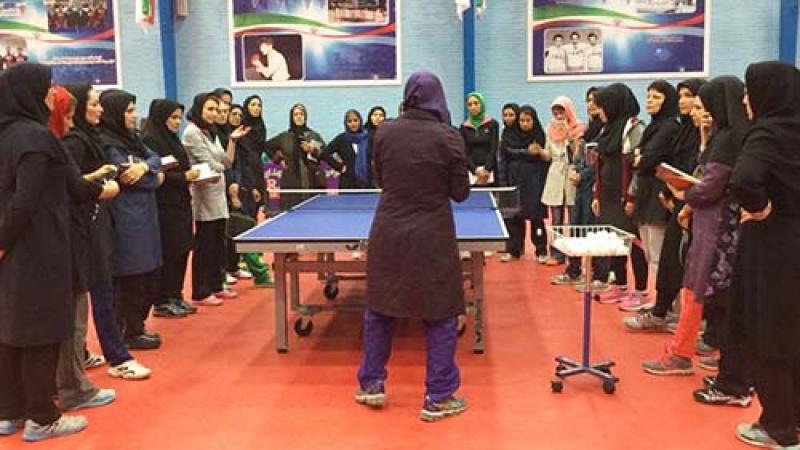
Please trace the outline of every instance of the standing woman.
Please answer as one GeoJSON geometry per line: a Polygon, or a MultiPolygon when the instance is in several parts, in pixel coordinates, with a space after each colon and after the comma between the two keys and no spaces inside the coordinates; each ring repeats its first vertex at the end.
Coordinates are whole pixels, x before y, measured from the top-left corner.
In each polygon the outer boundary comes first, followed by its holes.
{"type": "Polygon", "coordinates": [[[47,126],[49,113],[47,102],[52,102],[51,83],[51,68],[36,64],[19,64],[0,75],[0,160],[0,368],[0,435],[11,435],[24,425],[23,440],[34,441],[76,433],[88,426],[83,416],[63,416],[53,402],[60,342],[71,337],[75,319],[72,282],[67,181],[69,162],[65,152],[47,126]],[[38,268],[34,277],[30,272],[32,267],[38,268]]]}
{"type": "Polygon", "coordinates": [[[151,102],[148,117],[148,124],[143,137],[144,143],[161,157],[171,156],[177,160],[177,166],[164,170],[164,183],[157,192],[158,214],[162,248],[163,266],[160,277],[158,296],[156,297],[153,315],[160,317],[181,317],[196,312],[197,308],[184,301],[183,288],[189,253],[192,247],[192,217],[190,185],[199,175],[198,171],[191,168],[187,154],[177,134],[179,130],[184,110],[184,106],[172,100],[156,99],[151,102]]]}
{"type": "Polygon", "coordinates": [[[121,168],[119,179],[122,185],[120,195],[111,202],[111,218],[114,228],[111,268],[113,276],[117,311],[126,343],[131,349],[153,349],[161,346],[161,336],[146,332],[145,325],[152,304],[158,295],[159,271],[162,264],[162,256],[156,192],[163,180],[159,155],[144,145],[136,131],[136,96],[121,90],[107,90],[99,97],[104,111],[101,119],[100,136],[107,160],[121,168]]]}
{"type": "Polygon", "coordinates": [[[469,117],[460,127],[461,135],[465,143],[468,166],[470,173],[471,185],[484,186],[494,183],[494,179],[499,141],[499,123],[486,113],[486,104],[482,93],[473,92],[467,95],[466,102],[469,117]]]}
{"type": "MultiPolygon", "coordinates": [[[[113,230],[109,208],[109,199],[88,206],[81,212],[89,223],[87,251],[88,264],[87,271],[87,285],[90,293],[92,317],[99,342],[104,356],[111,366],[108,371],[111,376],[126,379],[143,379],[150,376],[151,371],[133,358],[123,340],[116,318],[113,280],[111,270],[111,258],[113,242],[113,230]]],[[[76,162],[85,178],[89,177],[97,180],[96,175],[107,167],[106,160],[100,138],[99,126],[103,110],[100,101],[98,92],[89,85],[75,85],[66,87],[77,101],[73,127],[63,140],[64,146],[76,162]]]]}
{"type": "Polygon", "coordinates": [[[756,387],[762,406],[762,413],[756,423],[739,425],[736,434],[747,443],[776,448],[794,448],[798,447],[797,422],[800,412],[800,297],[798,278],[800,271],[800,125],[800,74],[794,66],[778,62],[765,62],[750,65],[745,74],[747,91],[746,102],[750,116],[756,121],[746,140],[732,178],[734,195],[743,209],[741,237],[735,291],[736,303],[742,302],[745,312],[745,333],[754,362],[756,387]]]}
{"type": "Polygon", "coordinates": [[[545,152],[545,133],[532,106],[524,105],[520,109],[517,121],[514,127],[504,129],[500,149],[502,156],[507,162],[507,186],[516,186],[519,191],[521,208],[518,215],[506,221],[510,236],[507,253],[501,258],[502,263],[519,259],[523,250],[526,231],[526,221],[531,222],[531,239],[535,247],[538,263],[544,263],[547,258],[547,237],[543,222],[547,215],[547,211],[541,200],[549,165],[549,161],[545,152]]]}
{"type": "Polygon", "coordinates": [[[454,396],[460,385],[460,373],[455,361],[457,337],[457,317],[465,312],[463,288],[451,199],[460,202],[467,198],[469,189],[463,141],[452,128],[441,81],[430,72],[417,72],[409,78],[404,91],[405,112],[401,118],[381,126],[375,140],[375,167],[376,181],[383,191],[370,234],[367,264],[367,291],[368,303],[364,318],[364,354],[358,376],[359,386],[354,399],[359,403],[379,408],[385,403],[386,365],[390,356],[392,340],[397,318],[416,317],[424,319],[427,347],[426,392],[420,418],[428,422],[462,413],[467,407],[465,400],[454,396]],[[408,173],[414,173],[415,183],[408,183],[408,173]],[[408,146],[409,138],[417,145],[408,146]]]}
{"type": "Polygon", "coordinates": [[[374,106],[369,111],[367,115],[367,122],[365,127],[369,135],[367,150],[367,188],[375,188],[373,162],[374,158],[373,154],[374,144],[374,140],[378,127],[385,121],[387,117],[385,109],[381,106],[374,106]]]}
{"type": "MultiPolygon", "coordinates": [[[[650,84],[647,91],[646,111],[653,119],[645,129],[638,147],[634,151],[633,167],[635,171],[636,182],[632,193],[633,221],[637,225],[648,264],[650,276],[657,277],[658,267],[668,217],[668,212],[659,197],[666,185],[654,175],[657,168],[661,163],[670,161],[675,138],[680,130],[680,125],[677,118],[679,110],[677,92],[673,86],[664,80],[657,80],[650,84]]],[[[637,289],[619,306],[622,311],[637,311],[643,307],[645,293],[637,289]]]]}
{"type": "Polygon", "coordinates": [[[210,93],[202,93],[195,96],[192,107],[188,114],[188,123],[184,131],[182,142],[186,150],[191,164],[207,164],[210,170],[222,179],[212,181],[196,182],[191,185],[192,207],[195,223],[195,241],[192,265],[192,299],[195,306],[220,306],[225,300],[237,297],[236,292],[224,290],[224,277],[226,226],[229,215],[227,205],[224,172],[231,167],[235,156],[235,142],[245,133],[241,128],[231,133],[231,141],[225,151],[222,146],[216,133],[214,125],[218,112],[219,99],[210,93]]]}
{"type": "Polygon", "coordinates": [[[370,178],[369,174],[370,168],[368,164],[369,140],[369,134],[364,128],[362,118],[358,111],[352,109],[345,112],[344,123],[344,131],[335,137],[327,146],[323,159],[340,173],[339,184],[339,189],[353,189],[369,187],[370,178]]]}

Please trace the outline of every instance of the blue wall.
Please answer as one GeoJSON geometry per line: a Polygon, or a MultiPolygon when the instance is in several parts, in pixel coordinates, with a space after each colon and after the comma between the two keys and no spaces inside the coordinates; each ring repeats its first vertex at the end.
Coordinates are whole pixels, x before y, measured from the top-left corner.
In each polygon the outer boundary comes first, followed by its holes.
{"type": "MultiPolygon", "coordinates": [[[[486,94],[490,113],[499,117],[501,105],[509,101],[531,103],[541,111],[543,121],[547,120],[549,102],[557,95],[566,94],[581,105],[585,89],[591,84],[608,84],[601,81],[591,82],[530,83],[526,81],[526,34],[527,0],[494,0],[477,24],[477,87],[486,94]]],[[[454,122],[462,119],[462,47],[461,24],[455,14],[453,0],[401,0],[402,52],[403,80],[415,70],[424,68],[436,72],[444,81],[454,122]]],[[[711,75],[732,74],[742,76],[746,65],[753,61],[778,58],[780,0],[743,1],[737,0],[713,0],[712,12],[711,75]]],[[[189,16],[177,22],[178,100],[189,104],[194,93],[230,84],[226,0],[194,0],[189,3],[189,16]]],[[[288,127],[288,109],[294,102],[304,102],[310,109],[310,124],[328,140],[341,131],[343,111],[352,107],[365,111],[372,105],[381,104],[393,115],[401,98],[402,86],[354,88],[276,88],[252,90],[237,89],[234,96],[239,100],[252,93],[258,93],[265,99],[267,124],[270,136],[288,127]]],[[[145,115],[150,99],[163,95],[158,26],[145,33],[133,22],[133,1],[121,0],[121,12],[124,86],[139,96],[140,114],[145,115]]],[[[630,85],[642,99],[648,81],[630,81],[630,85]]]]}

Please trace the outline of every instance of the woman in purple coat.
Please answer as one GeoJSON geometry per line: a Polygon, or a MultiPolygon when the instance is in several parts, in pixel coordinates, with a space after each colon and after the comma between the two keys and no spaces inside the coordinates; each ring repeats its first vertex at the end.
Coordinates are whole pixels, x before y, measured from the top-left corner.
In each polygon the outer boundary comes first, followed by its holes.
{"type": "Polygon", "coordinates": [[[382,124],[375,137],[374,165],[376,181],[383,191],[369,237],[367,276],[368,303],[364,320],[364,357],[358,375],[359,387],[354,399],[359,403],[379,408],[385,403],[384,383],[387,376],[386,366],[391,350],[392,337],[397,318],[414,317],[424,319],[427,349],[426,394],[420,418],[429,422],[466,411],[466,401],[453,396],[460,384],[460,374],[455,362],[457,334],[457,317],[465,312],[463,284],[450,199],[462,202],[469,194],[466,158],[463,141],[451,122],[440,80],[430,72],[417,72],[410,77],[404,91],[404,113],[399,119],[382,124]]]}

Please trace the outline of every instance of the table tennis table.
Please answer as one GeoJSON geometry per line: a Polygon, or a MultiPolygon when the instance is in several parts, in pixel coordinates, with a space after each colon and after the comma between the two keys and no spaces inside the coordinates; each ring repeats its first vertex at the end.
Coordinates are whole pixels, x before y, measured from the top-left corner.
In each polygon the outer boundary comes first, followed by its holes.
{"type": "MultiPolygon", "coordinates": [[[[299,273],[316,273],[327,282],[323,291],[328,300],[335,298],[338,293],[338,279],[347,279],[337,274],[359,274],[362,280],[366,273],[366,260],[336,260],[336,252],[366,251],[369,232],[380,197],[379,193],[348,193],[339,190],[335,195],[320,194],[312,197],[262,223],[234,239],[237,252],[273,253],[275,281],[275,349],[280,353],[288,352],[288,318],[287,299],[291,302],[292,309],[302,315],[295,322],[294,331],[301,336],[310,335],[312,324],[309,317],[325,309],[333,309],[330,304],[302,304],[300,298],[299,273]],[[306,259],[300,255],[309,253],[316,254],[316,258],[306,259]]],[[[474,338],[473,351],[480,354],[484,352],[483,318],[484,282],[484,251],[499,251],[504,249],[508,234],[497,202],[490,191],[473,191],[463,203],[452,203],[459,251],[471,253],[471,260],[462,261],[462,272],[471,283],[473,295],[470,310],[474,313],[473,334],[474,338]]]]}

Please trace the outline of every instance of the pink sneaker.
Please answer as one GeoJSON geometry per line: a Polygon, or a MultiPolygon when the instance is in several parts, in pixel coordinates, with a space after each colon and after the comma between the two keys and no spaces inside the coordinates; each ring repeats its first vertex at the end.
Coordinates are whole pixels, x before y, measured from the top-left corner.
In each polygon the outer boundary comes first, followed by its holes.
{"type": "Polygon", "coordinates": [[[213,294],[214,297],[221,300],[227,300],[234,299],[238,297],[238,295],[236,292],[228,290],[224,290],[213,294]]]}
{"type": "Polygon", "coordinates": [[[594,299],[602,304],[606,304],[617,303],[621,301],[627,297],[627,288],[612,284],[606,292],[596,293],[594,299]]]}
{"type": "Polygon", "coordinates": [[[224,303],[223,299],[217,297],[212,295],[200,300],[192,300],[192,304],[195,306],[220,306],[224,303]]]}
{"type": "Polygon", "coordinates": [[[644,309],[647,309],[648,304],[646,301],[646,292],[638,291],[634,291],[627,295],[622,301],[619,306],[619,310],[629,312],[638,312],[644,309]]]}

